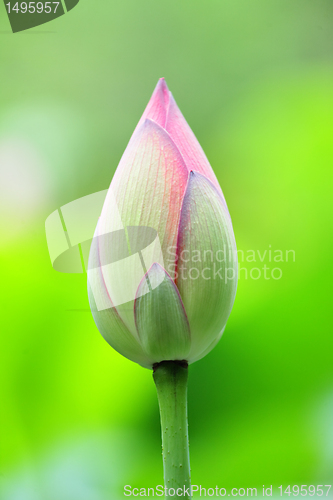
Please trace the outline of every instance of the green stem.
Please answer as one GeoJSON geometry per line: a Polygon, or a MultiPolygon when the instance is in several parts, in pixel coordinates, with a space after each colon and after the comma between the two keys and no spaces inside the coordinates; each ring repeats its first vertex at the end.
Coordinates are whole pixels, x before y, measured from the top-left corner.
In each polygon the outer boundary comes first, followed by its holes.
{"type": "Polygon", "coordinates": [[[160,411],[161,420],[162,442],[162,449],[165,487],[169,490],[173,488],[176,492],[180,493],[179,487],[182,491],[182,495],[175,495],[186,499],[191,499],[191,493],[189,449],[188,432],[187,407],[187,389],[188,367],[186,362],[170,361],[164,361],[155,365],[153,377],[156,385],[160,411]]]}

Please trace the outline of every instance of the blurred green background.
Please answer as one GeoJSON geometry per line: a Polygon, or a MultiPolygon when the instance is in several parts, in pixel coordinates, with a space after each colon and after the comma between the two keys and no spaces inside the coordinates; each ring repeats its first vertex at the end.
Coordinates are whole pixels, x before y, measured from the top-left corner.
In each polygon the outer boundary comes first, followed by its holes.
{"type": "Polygon", "coordinates": [[[178,104],[203,147],[217,175],[229,206],[239,250],[295,250],[295,263],[241,262],[241,267],[281,267],[282,279],[240,279],[235,305],[221,342],[206,358],[190,366],[189,409],[192,481],[207,487],[256,487],[295,484],[332,484],[333,475],[333,351],[331,258],[332,246],[333,86],[333,0],[170,0],[163,2],[156,0],[82,0],[70,13],[46,25],[12,35],[3,4],[0,8],[0,239],[1,270],[0,411],[0,500],[101,500],[123,498],[123,485],[146,487],[163,483],[158,406],[151,373],[120,356],[102,339],[87,308],[86,275],[62,275],[51,268],[43,225],[49,214],[64,204],[109,186],[113,173],[159,77],[164,76],[178,104]]]}

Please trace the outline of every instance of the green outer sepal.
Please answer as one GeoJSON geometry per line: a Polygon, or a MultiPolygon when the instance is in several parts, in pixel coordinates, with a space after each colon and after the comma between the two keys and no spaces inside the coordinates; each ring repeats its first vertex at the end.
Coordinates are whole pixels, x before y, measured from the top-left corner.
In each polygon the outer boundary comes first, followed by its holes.
{"type": "Polygon", "coordinates": [[[141,282],[138,289],[134,307],[135,321],[141,345],[148,356],[158,362],[166,360],[179,360],[186,359],[190,349],[191,342],[190,329],[185,310],[179,292],[172,279],[160,265],[155,262],[141,282]]]}

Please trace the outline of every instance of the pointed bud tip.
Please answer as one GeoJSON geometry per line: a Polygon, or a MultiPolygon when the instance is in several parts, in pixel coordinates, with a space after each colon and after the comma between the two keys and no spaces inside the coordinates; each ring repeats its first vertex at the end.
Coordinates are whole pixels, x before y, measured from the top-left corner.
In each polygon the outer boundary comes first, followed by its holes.
{"type": "Polygon", "coordinates": [[[148,271],[148,274],[153,271],[163,271],[164,273],[164,270],[161,265],[157,262],[154,262],[151,266],[148,271]]]}
{"type": "Polygon", "coordinates": [[[228,213],[227,207],[223,196],[221,193],[209,178],[199,172],[194,170],[190,170],[188,179],[187,188],[187,193],[193,186],[208,185],[212,190],[213,188],[214,193],[217,193],[219,197],[223,202],[223,204],[228,213]]]}
{"type": "Polygon", "coordinates": [[[164,95],[164,96],[169,98],[170,90],[169,92],[168,86],[164,77],[161,77],[158,81],[157,86],[156,84],[156,89],[159,88],[161,89],[164,95]]]}
{"type": "Polygon", "coordinates": [[[164,274],[162,275],[172,280],[171,276],[169,274],[161,264],[157,262],[154,262],[148,270],[146,274],[146,276],[148,275],[149,277],[152,273],[153,274],[159,275],[164,274]]]}
{"type": "Polygon", "coordinates": [[[204,179],[208,179],[205,176],[194,170],[190,170],[189,177],[190,180],[199,180],[203,178],[204,179]]]}

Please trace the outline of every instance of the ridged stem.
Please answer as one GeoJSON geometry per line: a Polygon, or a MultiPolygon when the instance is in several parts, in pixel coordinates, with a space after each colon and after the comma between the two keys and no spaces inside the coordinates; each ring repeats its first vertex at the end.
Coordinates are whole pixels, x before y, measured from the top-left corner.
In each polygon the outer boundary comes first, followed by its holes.
{"type": "Polygon", "coordinates": [[[162,449],[165,486],[168,492],[173,488],[176,492],[175,496],[179,498],[191,499],[190,465],[189,454],[188,426],[187,411],[187,391],[188,367],[186,362],[170,361],[164,361],[155,365],[153,377],[156,385],[160,411],[162,439],[162,449]]]}

